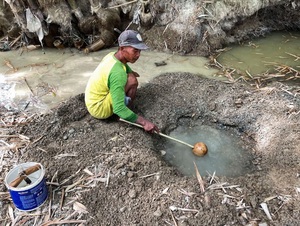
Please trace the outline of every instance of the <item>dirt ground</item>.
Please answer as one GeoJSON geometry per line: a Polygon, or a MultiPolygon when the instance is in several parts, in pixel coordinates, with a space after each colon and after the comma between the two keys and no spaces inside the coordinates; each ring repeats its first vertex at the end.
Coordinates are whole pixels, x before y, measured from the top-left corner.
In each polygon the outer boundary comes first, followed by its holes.
{"type": "MultiPolygon", "coordinates": [[[[231,84],[186,73],[170,73],[159,76],[143,87],[139,88],[134,110],[157,124],[163,133],[167,133],[182,123],[188,123],[192,126],[197,123],[230,129],[238,134],[245,143],[250,144],[254,156],[253,163],[256,169],[253,173],[234,178],[218,177],[213,175],[202,177],[205,186],[202,188],[199,178],[183,176],[174,168],[163,160],[161,152],[164,148],[165,139],[153,134],[149,134],[136,127],[117,121],[113,118],[103,121],[92,118],[86,111],[82,94],[68,100],[46,115],[33,115],[30,120],[9,127],[1,125],[7,135],[21,134],[30,139],[24,148],[16,148],[13,155],[22,155],[20,162],[34,161],[42,164],[46,169],[46,176],[50,195],[44,205],[34,212],[26,213],[16,210],[8,196],[6,187],[2,184],[0,188],[1,200],[1,225],[57,225],[66,222],[70,225],[176,225],[184,226],[191,225],[300,225],[300,166],[300,129],[299,124],[300,114],[299,84],[289,85],[278,82],[269,83],[263,88],[257,89],[249,85],[238,83],[231,84]],[[269,218],[262,208],[261,203],[266,204],[270,213],[269,218]]],[[[13,113],[1,111],[2,123],[15,122],[23,117],[25,113],[13,113]]],[[[1,181],[10,168],[2,166],[1,181]]]]}
{"type": "MultiPolygon", "coordinates": [[[[233,131],[249,146],[254,158],[255,171],[249,174],[233,178],[211,175],[200,178],[183,176],[163,159],[162,153],[166,140],[154,134],[147,134],[140,129],[117,121],[113,118],[103,121],[94,119],[87,113],[82,94],[68,100],[45,115],[36,114],[32,112],[11,112],[1,109],[0,201],[1,214],[0,219],[1,225],[120,225],[125,226],[154,225],[174,225],[183,226],[206,225],[299,225],[300,219],[300,116],[299,81],[289,84],[277,82],[266,84],[259,89],[247,84],[222,82],[185,73],[161,75],[139,89],[134,111],[155,122],[166,135],[180,124],[195,125],[199,123],[233,131]],[[29,161],[40,162],[45,168],[49,192],[49,196],[44,205],[32,212],[22,212],[15,209],[3,180],[13,164],[29,161]],[[262,206],[267,206],[268,210],[263,210],[262,206]]],[[[209,56],[212,50],[219,49],[225,44],[236,42],[277,30],[298,28],[296,21],[299,11],[297,1],[272,6],[271,1],[265,1],[268,7],[251,7],[256,1],[245,1],[245,7],[241,3],[224,5],[221,1],[208,1],[203,8],[193,6],[195,1],[182,1],[175,8],[172,1],[165,4],[158,1],[157,8],[149,8],[154,14],[156,26],[143,32],[149,45],[159,50],[177,52],[182,54],[193,53],[209,56]],[[185,9],[197,9],[192,12],[185,9]]],[[[63,15],[72,21],[70,15],[60,4],[45,8],[45,16],[53,11],[53,18],[61,19],[63,15]],[[55,12],[64,12],[55,17],[55,12]]],[[[83,8],[89,13],[90,9],[85,1],[81,1],[83,8]]],[[[3,12],[6,23],[11,23],[3,12]]],[[[1,34],[6,35],[7,26],[1,34]]]]}

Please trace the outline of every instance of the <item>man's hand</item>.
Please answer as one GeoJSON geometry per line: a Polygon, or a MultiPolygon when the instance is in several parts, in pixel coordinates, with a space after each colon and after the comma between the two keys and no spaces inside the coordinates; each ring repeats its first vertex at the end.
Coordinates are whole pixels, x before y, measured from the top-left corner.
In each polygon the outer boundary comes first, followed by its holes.
{"type": "Polygon", "coordinates": [[[157,126],[151,122],[144,118],[140,116],[138,116],[138,118],[136,122],[137,123],[143,126],[144,130],[151,133],[155,132],[159,133],[160,132],[157,126]]]}

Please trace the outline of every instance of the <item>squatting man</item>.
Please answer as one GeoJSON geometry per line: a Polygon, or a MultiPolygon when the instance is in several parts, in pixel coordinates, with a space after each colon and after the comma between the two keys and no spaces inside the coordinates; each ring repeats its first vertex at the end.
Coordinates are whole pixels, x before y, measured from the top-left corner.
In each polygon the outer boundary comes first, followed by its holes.
{"type": "Polygon", "coordinates": [[[135,99],[138,85],[138,80],[139,74],[131,69],[127,63],[135,63],[139,58],[142,50],[148,49],[148,46],[143,41],[140,34],[138,32],[131,30],[126,30],[119,35],[118,42],[119,46],[117,52],[111,52],[104,57],[89,79],[85,91],[85,104],[90,114],[94,117],[100,119],[105,119],[110,117],[114,114],[125,120],[139,124],[148,132],[160,132],[157,126],[143,117],[135,113],[129,108],[135,99]]]}

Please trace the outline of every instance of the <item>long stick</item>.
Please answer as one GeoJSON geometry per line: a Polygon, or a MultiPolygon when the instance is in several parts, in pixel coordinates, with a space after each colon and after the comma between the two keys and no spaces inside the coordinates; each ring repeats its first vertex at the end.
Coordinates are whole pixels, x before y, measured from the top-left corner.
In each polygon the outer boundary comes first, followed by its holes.
{"type": "MultiPolygon", "coordinates": [[[[160,133],[154,132],[157,134],[164,137],[178,142],[185,145],[190,147],[193,148],[194,148],[194,146],[189,144],[185,142],[169,136],[159,132],[160,133]]],[[[143,128],[143,126],[132,122],[130,122],[121,118],[119,120],[138,127],[143,128]]]]}

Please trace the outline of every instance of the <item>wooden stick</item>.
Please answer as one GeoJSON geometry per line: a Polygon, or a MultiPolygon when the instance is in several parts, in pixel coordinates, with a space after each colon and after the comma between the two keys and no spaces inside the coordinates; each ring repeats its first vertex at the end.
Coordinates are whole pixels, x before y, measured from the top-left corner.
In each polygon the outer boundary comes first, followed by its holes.
{"type": "Polygon", "coordinates": [[[195,172],[196,170],[196,175],[198,182],[199,183],[201,192],[204,193],[205,191],[204,181],[203,180],[198,169],[196,164],[195,163],[194,161],[195,172]]]}
{"type": "Polygon", "coordinates": [[[179,226],[178,225],[173,214],[171,210],[170,209],[170,213],[175,226],[179,226]]]}
{"type": "Polygon", "coordinates": [[[41,170],[41,166],[38,164],[35,165],[30,167],[23,171],[21,175],[17,178],[11,182],[10,181],[9,186],[13,187],[17,187],[23,180],[24,179],[29,175],[39,170],[40,168],[41,170]]]}
{"type": "Polygon", "coordinates": [[[56,219],[52,221],[48,221],[42,224],[41,226],[59,225],[66,224],[77,224],[81,223],[83,224],[87,221],[85,220],[62,220],[56,219]]]}
{"type": "Polygon", "coordinates": [[[22,35],[19,35],[13,42],[9,44],[10,48],[20,39],[22,35]]]}
{"type": "Polygon", "coordinates": [[[108,7],[108,9],[118,8],[119,7],[130,4],[137,2],[139,0],[132,0],[134,1],[127,2],[119,5],[108,7]]]}
{"type": "Polygon", "coordinates": [[[60,202],[60,209],[61,211],[64,203],[65,195],[65,189],[62,189],[62,192],[60,202]]]}
{"type": "MultiPolygon", "coordinates": [[[[159,132],[160,133],[156,132],[155,133],[157,134],[164,137],[178,142],[185,145],[191,147],[189,148],[194,148],[194,146],[189,144],[185,142],[169,136],[159,132]]],[[[143,126],[132,122],[130,122],[121,118],[120,117],[119,121],[125,122],[132,125],[142,128],[143,128],[143,126]]]]}
{"type": "Polygon", "coordinates": [[[34,93],[32,89],[26,79],[25,77],[24,80],[30,91],[31,91],[32,95],[34,95],[34,93]]]}

